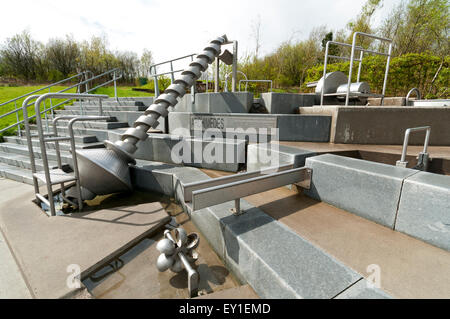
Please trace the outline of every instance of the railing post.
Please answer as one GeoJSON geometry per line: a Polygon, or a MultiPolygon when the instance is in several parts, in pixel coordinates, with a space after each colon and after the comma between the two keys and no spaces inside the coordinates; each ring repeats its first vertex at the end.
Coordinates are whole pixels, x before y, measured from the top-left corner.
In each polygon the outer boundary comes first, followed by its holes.
{"type": "Polygon", "coordinates": [[[383,85],[382,95],[383,95],[382,101],[381,105],[384,105],[384,97],[386,93],[386,88],[388,75],[389,69],[390,61],[392,50],[392,42],[390,42],[389,45],[387,62],[386,63],[386,68],[384,80],[383,85]]]}
{"type": "Polygon", "coordinates": [[[171,78],[171,83],[172,85],[175,80],[174,78],[173,65],[173,61],[170,62],[171,78]]]}
{"type": "Polygon", "coordinates": [[[119,103],[119,102],[117,94],[117,90],[116,75],[116,71],[113,72],[114,86],[114,92],[116,101],[119,103]]]}
{"type": "Polygon", "coordinates": [[[157,74],[157,70],[156,66],[153,66],[154,74],[153,72],[154,76],[153,75],[154,82],[154,86],[155,98],[157,98],[160,94],[159,90],[159,86],[157,74]]]}
{"type": "Polygon", "coordinates": [[[238,43],[237,41],[233,41],[233,55],[232,74],[232,92],[236,92],[237,78],[237,65],[238,47],[238,43]]]}
{"type": "Polygon", "coordinates": [[[328,57],[329,47],[329,42],[326,43],[325,56],[324,63],[323,76],[323,80],[321,93],[320,100],[320,105],[323,105],[324,99],[324,94],[326,86],[326,74],[328,57]]]}
{"type": "Polygon", "coordinates": [[[360,60],[358,70],[357,78],[357,82],[360,82],[360,76],[362,67],[362,63],[364,51],[361,51],[360,54],[360,60]]]}
{"type": "Polygon", "coordinates": [[[102,101],[101,97],[100,99],[99,97],[99,116],[103,116],[102,101]]]}
{"type": "Polygon", "coordinates": [[[215,59],[216,66],[215,64],[215,91],[216,93],[219,92],[219,70],[220,72],[219,63],[219,59],[217,56],[215,59]]]}
{"type": "MultiPolygon", "coordinates": [[[[16,112],[16,116],[17,124],[20,120],[19,119],[19,116],[17,108],[17,100],[14,101],[14,103],[16,112]]],[[[18,124],[18,136],[20,137],[22,136],[21,131],[20,124],[18,124]]]]}
{"type": "Polygon", "coordinates": [[[358,32],[355,32],[353,36],[353,39],[351,52],[349,70],[349,75],[347,89],[345,102],[345,106],[348,106],[350,94],[351,80],[352,74],[352,70],[355,52],[356,40],[356,38],[358,34],[358,32]]]}
{"type": "MultiPolygon", "coordinates": [[[[196,82],[195,79],[191,89],[192,100],[192,104],[195,104],[195,100],[196,88],[196,82]]],[[[192,62],[194,58],[193,59],[193,55],[191,55],[191,62],[192,62]]]]}

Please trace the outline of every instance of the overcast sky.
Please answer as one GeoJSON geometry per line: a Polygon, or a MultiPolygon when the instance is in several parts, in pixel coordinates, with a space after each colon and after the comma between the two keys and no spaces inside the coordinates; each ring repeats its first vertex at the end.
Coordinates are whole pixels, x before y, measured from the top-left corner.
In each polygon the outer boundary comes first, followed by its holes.
{"type": "MultiPolygon", "coordinates": [[[[200,51],[209,40],[225,33],[231,39],[239,41],[239,47],[241,54],[247,50],[254,50],[254,41],[252,37],[252,26],[259,16],[261,21],[261,55],[272,52],[280,43],[290,38],[295,39],[306,39],[313,27],[325,25],[332,30],[343,28],[349,20],[355,18],[365,0],[317,0],[311,1],[289,0],[220,0],[100,0],[15,0],[2,2],[2,14],[0,20],[0,44],[7,38],[27,28],[35,39],[45,42],[50,38],[62,37],[66,34],[71,34],[78,40],[88,39],[94,35],[106,34],[112,50],[130,50],[140,54],[145,47],[152,51],[156,62],[200,51]]],[[[401,0],[384,0],[383,8],[374,16],[376,23],[401,0]]]]}

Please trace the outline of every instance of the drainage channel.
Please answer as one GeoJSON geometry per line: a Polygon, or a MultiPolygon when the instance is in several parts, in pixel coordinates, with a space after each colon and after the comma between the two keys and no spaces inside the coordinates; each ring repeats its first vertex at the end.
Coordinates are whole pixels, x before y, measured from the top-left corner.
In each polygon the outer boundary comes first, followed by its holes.
{"type": "MultiPolygon", "coordinates": [[[[94,298],[138,298],[171,298],[189,298],[188,279],[187,272],[174,273],[170,271],[158,272],[156,262],[160,253],[156,248],[157,244],[164,236],[162,230],[155,235],[144,239],[113,261],[83,280],[83,283],[94,298]]],[[[249,286],[242,286],[234,277],[215,253],[206,240],[190,220],[188,215],[172,198],[141,192],[135,192],[134,196],[138,201],[151,199],[160,202],[164,209],[172,218],[172,222],[165,226],[169,229],[180,226],[188,233],[196,232],[200,236],[200,244],[196,250],[199,254],[199,258],[196,263],[196,269],[200,276],[198,295],[206,298],[215,293],[223,293],[229,290],[233,292],[235,298],[259,298],[249,286]]],[[[116,204],[121,204],[119,199],[111,199],[116,204]]]]}

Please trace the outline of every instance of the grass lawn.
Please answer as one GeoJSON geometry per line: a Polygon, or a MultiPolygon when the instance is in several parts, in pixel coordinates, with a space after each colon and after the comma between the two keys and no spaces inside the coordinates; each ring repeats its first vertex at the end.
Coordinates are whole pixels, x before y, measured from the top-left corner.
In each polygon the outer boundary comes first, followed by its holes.
{"type": "MultiPolygon", "coordinates": [[[[0,87],[0,104],[1,104],[15,98],[26,94],[46,86],[45,84],[40,86],[29,86],[7,87],[0,87]]],[[[146,96],[152,96],[149,93],[137,91],[133,91],[132,87],[124,86],[117,86],[117,93],[119,97],[146,96]]],[[[0,115],[16,109],[14,107],[21,108],[24,98],[21,98],[15,102],[0,106],[0,115]]],[[[17,122],[16,112],[0,119],[0,130],[8,126],[17,122]]],[[[103,87],[89,93],[100,94],[106,94],[114,98],[114,87],[103,87]]],[[[2,135],[8,135],[15,134],[16,128],[12,128],[4,132],[0,133],[0,140],[2,135]]],[[[57,92],[66,88],[65,86],[56,86],[51,88],[51,92],[57,92]]],[[[63,99],[52,99],[52,105],[54,105],[64,101],[63,99]]],[[[28,110],[29,116],[34,115],[34,107],[29,106],[28,110]]],[[[49,92],[48,89],[35,93],[38,94],[44,94],[49,92]]],[[[46,108],[50,108],[50,100],[45,100],[46,108]]],[[[68,93],[76,93],[76,88],[65,91],[68,93]]],[[[21,110],[19,112],[19,119],[23,120],[23,115],[21,110]]],[[[41,110],[44,110],[44,104],[41,105],[41,110]]]]}

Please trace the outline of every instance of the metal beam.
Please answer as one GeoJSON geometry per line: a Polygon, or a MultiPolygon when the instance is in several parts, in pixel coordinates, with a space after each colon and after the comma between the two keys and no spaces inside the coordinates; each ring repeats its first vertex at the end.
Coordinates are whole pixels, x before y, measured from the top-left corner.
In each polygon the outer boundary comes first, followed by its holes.
{"type": "Polygon", "coordinates": [[[293,164],[289,164],[281,166],[274,167],[261,170],[244,173],[237,174],[196,182],[185,184],[181,184],[185,202],[192,202],[192,195],[193,191],[209,188],[214,186],[218,186],[235,182],[245,180],[256,177],[265,175],[266,176],[271,173],[276,172],[282,171],[293,168],[293,164]]]}
{"type": "Polygon", "coordinates": [[[276,188],[287,185],[292,184],[302,183],[302,187],[308,188],[311,175],[311,169],[303,167],[288,170],[273,174],[256,177],[244,180],[198,190],[192,191],[192,206],[194,211],[244,197],[276,188]]]}

